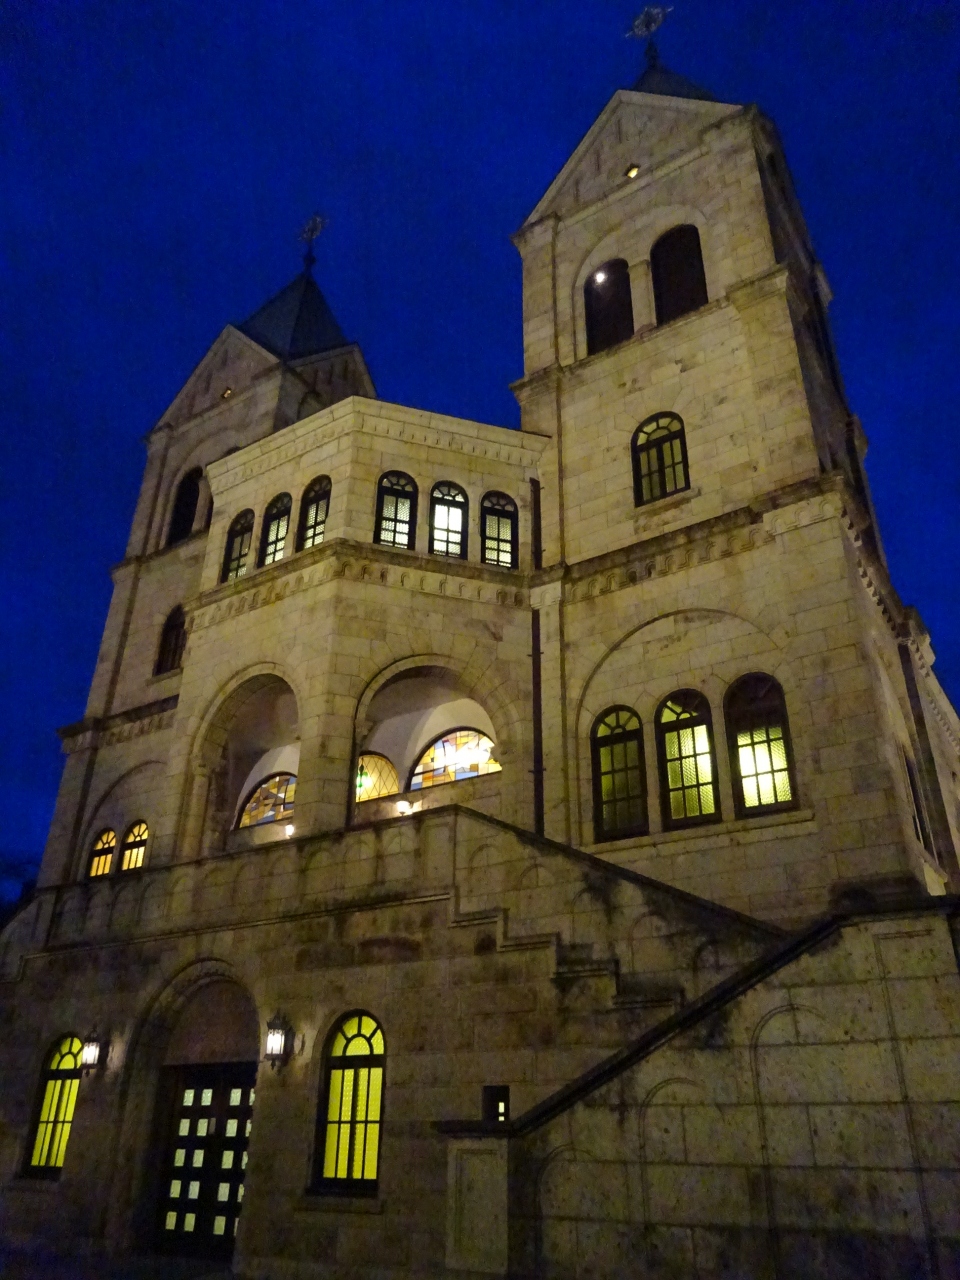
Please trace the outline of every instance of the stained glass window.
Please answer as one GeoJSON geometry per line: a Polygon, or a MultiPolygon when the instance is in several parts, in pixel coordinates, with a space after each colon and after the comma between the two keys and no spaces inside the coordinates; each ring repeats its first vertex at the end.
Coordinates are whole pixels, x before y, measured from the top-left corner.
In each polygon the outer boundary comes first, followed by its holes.
{"type": "Polygon", "coordinates": [[[269,823],[283,821],[289,822],[293,815],[297,777],[288,773],[279,773],[261,781],[250,794],[242,807],[238,826],[242,828],[269,823]]]}
{"type": "Polygon", "coordinates": [[[235,581],[246,573],[250,550],[255,519],[253,511],[247,510],[240,513],[233,521],[228,532],[221,582],[235,581]]]}
{"type": "Polygon", "coordinates": [[[139,820],[131,826],[126,835],[122,847],[121,871],[137,870],[143,866],[144,856],[149,834],[147,823],[139,820]]]}
{"type": "Polygon", "coordinates": [[[270,501],[264,515],[260,547],[259,566],[268,566],[280,560],[283,556],[289,528],[292,506],[292,501],[289,493],[282,493],[270,501]]]}
{"type": "Polygon", "coordinates": [[[448,482],[442,482],[435,485],[431,493],[430,541],[429,549],[432,554],[466,559],[467,554],[467,527],[468,509],[467,496],[460,487],[448,482]]]}
{"type": "Polygon", "coordinates": [[[689,488],[689,484],[684,425],[682,419],[673,413],[659,413],[641,423],[634,435],[632,445],[634,477],[635,505],[640,506],[689,488]]]}
{"type": "Polygon", "coordinates": [[[432,743],[422,755],[411,776],[409,789],[414,790],[477,777],[501,771],[501,766],[493,757],[496,747],[489,737],[474,729],[462,728],[448,733],[432,743]]]}
{"type": "Polygon", "coordinates": [[[307,550],[323,542],[331,492],[331,482],[329,477],[321,476],[311,482],[305,491],[301,503],[297,550],[307,550]]]}
{"type": "Polygon", "coordinates": [[[612,707],[598,718],[593,729],[592,738],[595,838],[605,840],[647,833],[646,793],[641,722],[635,712],[629,707],[612,707]]]}
{"type": "Polygon", "coordinates": [[[44,1079],[36,1130],[27,1172],[35,1176],[57,1178],[63,1165],[72,1124],[81,1075],[82,1042],[76,1036],[67,1036],[60,1041],[51,1058],[44,1079]]]}
{"type": "Polygon", "coordinates": [[[318,1190],[341,1194],[372,1195],[376,1193],[382,1116],[385,1052],[383,1032],[376,1020],[367,1013],[358,1012],[346,1016],[336,1029],[328,1049],[324,1104],[319,1118],[314,1181],[318,1190]]]}
{"type": "Polygon", "coordinates": [[[106,829],[97,836],[92,847],[89,875],[95,877],[106,875],[110,873],[117,842],[116,833],[111,829],[106,829]]]}
{"type": "Polygon", "coordinates": [[[413,549],[415,545],[417,494],[416,484],[408,475],[398,472],[388,472],[380,478],[378,489],[375,543],[407,549],[413,549]]]}
{"type": "Polygon", "coordinates": [[[166,618],[162,631],[154,674],[159,675],[174,671],[181,667],[187,637],[184,610],[178,604],[166,618]]]}
{"type": "Polygon", "coordinates": [[[515,569],[518,565],[518,515],[516,503],[504,493],[492,492],[484,496],[481,506],[482,559],[484,563],[508,569],[515,569]]]}
{"type": "Polygon", "coordinates": [[[741,677],[731,685],[725,699],[725,714],[737,811],[740,816],[792,807],[795,800],[788,722],[782,689],[774,678],[759,672],[741,677]]]}
{"type": "Polygon", "coordinates": [[[657,733],[660,762],[664,825],[670,827],[691,825],[720,819],[720,812],[709,703],[701,694],[691,690],[682,690],[672,694],[662,703],[657,718],[657,733]]]}
{"type": "Polygon", "coordinates": [[[359,756],[356,780],[356,802],[360,802],[400,793],[400,786],[396,769],[389,759],[379,754],[368,753],[359,756]]]}

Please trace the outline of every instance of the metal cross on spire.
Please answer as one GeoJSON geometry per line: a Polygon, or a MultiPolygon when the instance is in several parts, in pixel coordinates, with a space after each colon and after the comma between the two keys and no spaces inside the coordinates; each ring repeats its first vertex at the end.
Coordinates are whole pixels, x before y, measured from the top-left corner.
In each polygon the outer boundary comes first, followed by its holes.
{"type": "Polygon", "coordinates": [[[654,5],[648,5],[634,21],[631,28],[627,33],[627,38],[650,39],[663,23],[667,16],[672,10],[672,6],[654,5]]]}
{"type": "Polygon", "coordinates": [[[304,226],[298,238],[307,245],[304,255],[305,268],[308,272],[317,261],[313,252],[313,243],[322,232],[328,224],[328,220],[318,213],[314,213],[304,226]]]}

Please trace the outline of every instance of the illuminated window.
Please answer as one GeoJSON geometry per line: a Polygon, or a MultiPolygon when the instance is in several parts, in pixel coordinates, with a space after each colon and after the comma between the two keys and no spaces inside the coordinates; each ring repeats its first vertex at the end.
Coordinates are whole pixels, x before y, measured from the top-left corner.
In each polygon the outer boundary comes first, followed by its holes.
{"type": "Polygon", "coordinates": [[[288,773],[279,773],[260,782],[247,798],[242,807],[238,827],[243,828],[270,823],[290,820],[293,815],[297,777],[288,773]]]}
{"type": "Polygon", "coordinates": [[[657,716],[657,733],[664,826],[678,827],[720,820],[720,811],[709,702],[700,694],[691,690],[682,690],[672,694],[662,703],[657,716]]]}
{"type": "Polygon", "coordinates": [[[468,507],[467,496],[459,486],[446,482],[441,482],[434,486],[431,496],[429,551],[433,554],[465,559],[467,555],[467,529],[468,507]]]}
{"type": "Polygon", "coordinates": [[[260,546],[259,564],[262,568],[282,559],[289,529],[292,506],[292,500],[288,493],[277,495],[268,505],[264,515],[260,546]]]}
{"type": "Polygon", "coordinates": [[[724,707],[733,778],[737,816],[746,816],[793,807],[795,803],[795,787],[793,781],[789,729],[783,692],[777,681],[768,675],[756,673],[740,677],[727,691],[724,707]]]}
{"type": "Polygon", "coordinates": [[[233,520],[228,532],[221,581],[226,582],[235,581],[246,573],[255,519],[253,510],[244,510],[233,520]]]}
{"type": "Polygon", "coordinates": [[[156,676],[177,670],[181,667],[187,637],[184,612],[182,606],[178,605],[169,613],[162,630],[155,669],[156,676]]]}
{"type": "Polygon", "coordinates": [[[397,771],[389,759],[379,754],[369,753],[359,757],[356,781],[356,802],[360,802],[399,793],[400,789],[397,771]]]}
{"type": "Polygon", "coordinates": [[[634,333],[634,326],[629,269],[625,259],[616,259],[604,263],[589,276],[584,286],[584,299],[587,342],[587,353],[591,355],[607,349],[629,338],[634,333]]]}
{"type": "Polygon", "coordinates": [[[474,729],[462,728],[448,733],[437,740],[428,747],[413,770],[408,789],[413,790],[434,786],[449,782],[460,781],[501,771],[501,765],[492,757],[496,746],[489,737],[474,729]]]}
{"type": "Polygon", "coordinates": [[[307,550],[323,542],[331,492],[331,482],[328,476],[320,476],[307,487],[301,500],[300,517],[297,545],[297,550],[307,550]]]}
{"type": "Polygon", "coordinates": [[[195,468],[186,474],[179,483],[174,499],[166,546],[171,547],[188,538],[192,532],[200,496],[200,484],[203,473],[201,468],[195,468]]]}
{"type": "Polygon", "coordinates": [[[492,492],[484,496],[481,506],[482,563],[514,570],[518,565],[518,513],[516,503],[504,493],[492,492]]]}
{"type": "Polygon", "coordinates": [[[106,829],[99,834],[93,843],[89,872],[90,877],[97,877],[109,874],[112,864],[117,842],[116,833],[111,829],[106,829]]]}
{"type": "Polygon", "coordinates": [[[57,1178],[63,1165],[72,1124],[81,1074],[82,1043],[76,1036],[68,1036],[60,1041],[50,1060],[44,1079],[35,1134],[26,1171],[34,1177],[57,1178]]]}
{"type": "Polygon", "coordinates": [[[705,305],[708,300],[699,233],[694,225],[682,225],[673,228],[660,237],[651,249],[651,272],[654,292],[657,324],[662,325],[705,305]]]}
{"type": "Polygon", "coordinates": [[[413,549],[415,545],[417,498],[417,485],[408,475],[398,472],[389,472],[382,476],[378,484],[375,543],[406,549],[413,549]]]}
{"type": "Polygon", "coordinates": [[[684,425],[682,419],[673,413],[659,413],[643,421],[634,433],[632,444],[635,504],[639,506],[689,488],[689,484],[684,425]]]}
{"type": "Polygon", "coordinates": [[[592,733],[592,749],[595,838],[599,841],[647,833],[647,814],[642,731],[639,718],[629,707],[612,707],[597,718],[592,733]]]}
{"type": "Polygon", "coordinates": [[[131,826],[126,835],[122,847],[121,871],[137,870],[143,866],[144,856],[149,834],[146,822],[138,821],[131,826]]]}
{"type": "Polygon", "coordinates": [[[382,1112],[385,1057],[384,1035],[377,1021],[369,1014],[358,1012],[349,1015],[340,1022],[332,1038],[327,1054],[323,1106],[319,1116],[315,1158],[314,1185],[317,1190],[333,1194],[376,1195],[382,1112]]]}

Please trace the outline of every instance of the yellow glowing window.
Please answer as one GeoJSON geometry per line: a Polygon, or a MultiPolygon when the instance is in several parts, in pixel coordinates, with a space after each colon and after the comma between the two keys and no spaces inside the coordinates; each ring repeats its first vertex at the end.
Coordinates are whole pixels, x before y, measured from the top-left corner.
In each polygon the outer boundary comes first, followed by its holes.
{"type": "Polygon", "coordinates": [[[375,1191],[378,1170],[385,1056],[384,1036],[378,1022],[367,1013],[354,1013],[343,1019],[335,1033],[328,1054],[325,1105],[318,1135],[316,1181],[322,1189],[371,1194],[375,1191]]]}
{"type": "Polygon", "coordinates": [[[259,564],[264,567],[282,559],[289,530],[292,502],[290,494],[281,494],[272,500],[266,510],[264,517],[259,564]]]}
{"type": "Polygon", "coordinates": [[[434,486],[431,495],[430,552],[434,554],[462,558],[466,557],[467,496],[459,486],[446,482],[434,486]]]}
{"type": "Polygon", "coordinates": [[[390,472],[381,477],[378,487],[378,501],[375,542],[400,548],[413,549],[415,542],[417,491],[414,481],[406,473],[390,472]]]}
{"type": "Polygon", "coordinates": [[[397,771],[391,762],[385,757],[378,754],[369,753],[359,756],[356,780],[356,802],[360,802],[400,793],[400,787],[397,771]]]}
{"type": "Polygon", "coordinates": [[[689,487],[684,425],[682,419],[671,413],[659,413],[640,424],[633,436],[633,450],[635,505],[643,505],[689,487]]]}
{"type": "Polygon", "coordinates": [[[259,783],[244,803],[238,825],[242,828],[263,824],[290,820],[293,815],[297,779],[295,775],[281,773],[270,777],[259,783]]]}
{"type": "Polygon", "coordinates": [[[81,1073],[82,1042],[76,1037],[68,1035],[59,1043],[50,1060],[45,1077],[39,1116],[29,1164],[29,1171],[37,1176],[57,1177],[63,1165],[73,1119],[81,1073]]]}
{"type": "Polygon", "coordinates": [[[753,673],[739,678],[728,690],[724,706],[731,759],[735,797],[739,816],[751,816],[765,811],[792,807],[795,801],[786,706],[782,689],[773,677],[760,673],[753,673]]]}
{"type": "Polygon", "coordinates": [[[122,848],[121,871],[127,871],[141,868],[143,864],[145,851],[149,834],[147,823],[140,821],[133,824],[125,836],[122,848]]]}
{"type": "Polygon", "coordinates": [[[305,492],[301,501],[300,529],[298,540],[298,550],[305,550],[321,544],[324,540],[326,519],[328,514],[331,489],[330,477],[322,476],[313,481],[305,492]]]}
{"type": "Polygon", "coordinates": [[[788,803],[793,799],[789,773],[786,747],[781,726],[766,726],[738,734],[737,743],[744,803],[746,808],[788,803]]]}
{"type": "Polygon", "coordinates": [[[117,842],[116,833],[112,830],[108,829],[101,832],[95,840],[92,850],[89,874],[92,878],[109,874],[112,864],[117,842]]]}
{"type": "Polygon", "coordinates": [[[482,557],[484,563],[508,569],[517,567],[517,507],[513,500],[503,493],[494,492],[486,495],[481,502],[482,557]]]}
{"type": "Polygon", "coordinates": [[[501,771],[501,766],[494,758],[495,745],[491,739],[477,730],[463,728],[453,731],[436,740],[423,754],[413,772],[409,786],[410,790],[426,788],[444,783],[465,780],[501,771]]]}
{"type": "Polygon", "coordinates": [[[598,719],[592,732],[595,834],[597,839],[602,840],[644,833],[646,829],[646,803],[641,722],[636,713],[627,707],[612,707],[598,719]]]}
{"type": "Polygon", "coordinates": [[[658,718],[658,741],[664,798],[664,819],[667,825],[682,825],[718,819],[719,811],[709,705],[703,696],[691,690],[684,690],[670,696],[662,706],[658,718]]]}

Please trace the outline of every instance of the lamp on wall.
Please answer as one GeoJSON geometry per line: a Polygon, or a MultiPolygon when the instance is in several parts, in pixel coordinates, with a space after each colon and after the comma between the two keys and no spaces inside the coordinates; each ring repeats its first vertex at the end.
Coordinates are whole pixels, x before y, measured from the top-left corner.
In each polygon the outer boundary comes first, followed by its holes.
{"type": "Polygon", "coordinates": [[[81,1068],[85,1072],[89,1072],[97,1068],[101,1061],[101,1056],[105,1059],[106,1055],[103,1051],[105,1047],[95,1035],[84,1038],[80,1059],[81,1068]]]}
{"type": "Polygon", "coordinates": [[[293,1038],[292,1029],[287,1019],[278,1013],[268,1021],[265,1059],[274,1067],[284,1064],[289,1057],[293,1046],[293,1038]]]}

